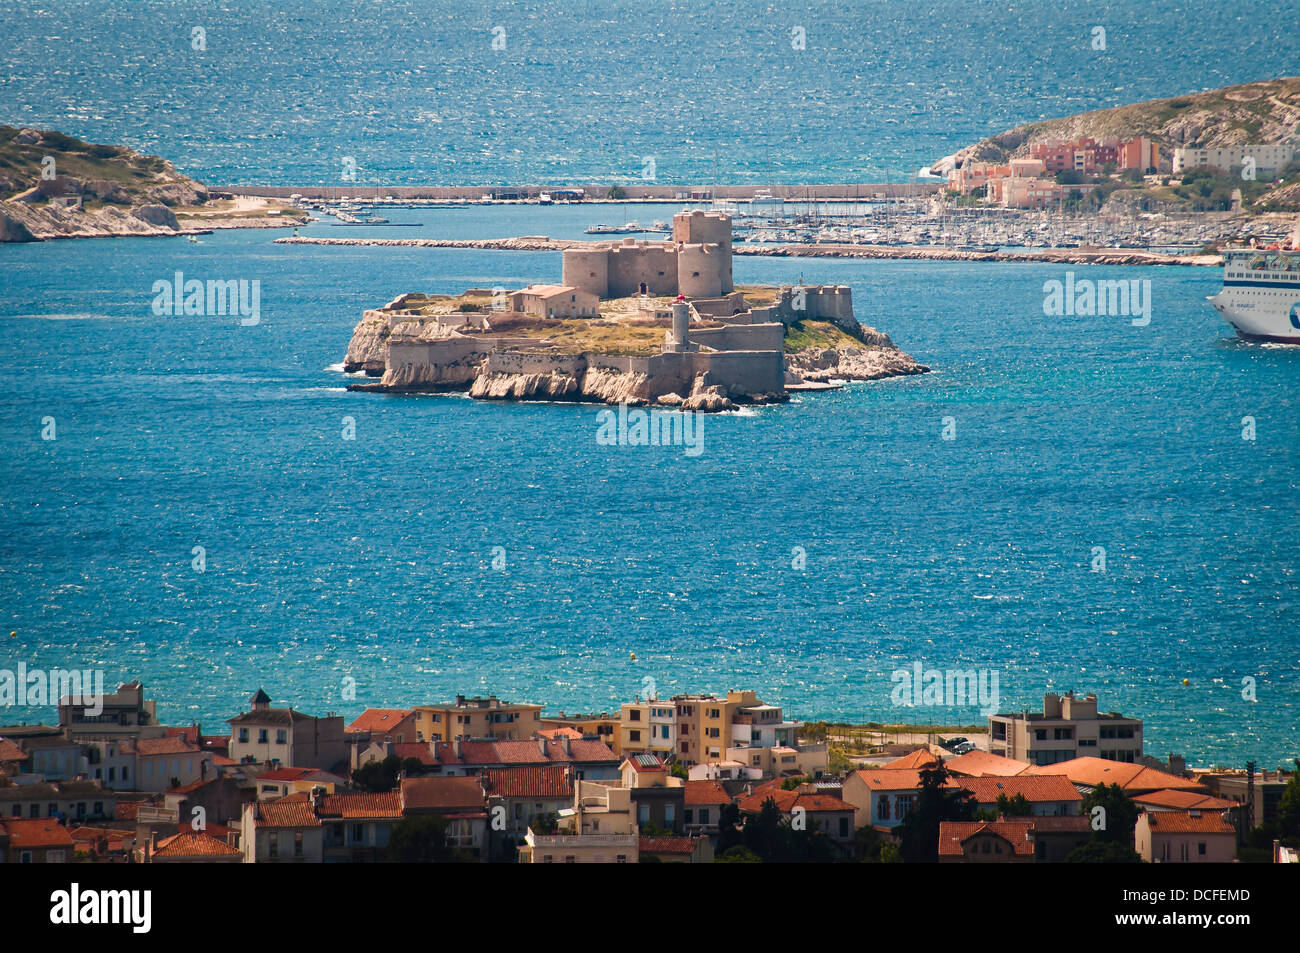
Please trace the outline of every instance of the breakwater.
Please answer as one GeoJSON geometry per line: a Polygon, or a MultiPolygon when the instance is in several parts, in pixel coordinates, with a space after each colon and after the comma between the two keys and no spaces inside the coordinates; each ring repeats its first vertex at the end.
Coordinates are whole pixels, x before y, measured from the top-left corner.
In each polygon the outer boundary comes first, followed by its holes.
{"type": "MultiPolygon", "coordinates": [[[[985,252],[939,247],[906,247],[898,246],[810,244],[806,245],[734,246],[733,254],[751,256],[876,259],[905,259],[974,262],[1045,262],[1057,264],[1142,265],[1221,265],[1222,259],[1217,255],[1166,255],[1135,249],[1091,249],[1083,248],[985,252]]],[[[502,239],[415,239],[331,238],[294,236],[275,239],[277,244],[297,244],[381,247],[387,246],[525,251],[555,251],[586,244],[580,241],[555,239],[537,236],[502,239]]]]}

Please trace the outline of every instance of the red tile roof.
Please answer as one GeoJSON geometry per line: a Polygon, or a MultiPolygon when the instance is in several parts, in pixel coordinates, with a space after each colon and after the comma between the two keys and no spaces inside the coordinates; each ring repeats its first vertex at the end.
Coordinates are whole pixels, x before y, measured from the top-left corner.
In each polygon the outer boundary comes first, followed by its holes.
{"type": "Polygon", "coordinates": [[[314,768],[288,767],[283,767],[269,770],[256,776],[256,780],[274,782],[294,782],[303,780],[313,775],[327,773],[314,768]]]}
{"type": "Polygon", "coordinates": [[[346,727],[345,732],[386,732],[392,730],[405,720],[412,716],[414,710],[376,708],[368,708],[351,723],[346,727]]]}
{"type": "Polygon", "coordinates": [[[1012,776],[1020,774],[1030,767],[1029,763],[1008,758],[982,750],[977,750],[945,760],[945,767],[952,773],[970,776],[1012,776]]]}
{"type": "Polygon", "coordinates": [[[688,780],[685,784],[685,795],[684,802],[686,806],[705,806],[730,804],[733,800],[721,783],[715,780],[688,780]]]}
{"type": "Polygon", "coordinates": [[[141,755],[148,756],[179,754],[191,754],[200,753],[200,749],[181,736],[146,739],[136,739],[133,744],[136,752],[141,755]]]}
{"type": "Polygon", "coordinates": [[[1081,757],[1050,765],[1032,766],[1025,771],[1025,775],[1046,774],[1066,774],[1074,784],[1090,787],[1097,787],[1101,785],[1119,784],[1124,791],[1130,794],[1166,789],[1204,791],[1205,787],[1196,781],[1183,778],[1138,764],[1112,761],[1095,757],[1081,757]]]}
{"type": "Polygon", "coordinates": [[[198,724],[185,727],[165,727],[167,737],[180,737],[195,745],[200,745],[200,730],[198,724]]]}
{"type": "Polygon", "coordinates": [[[54,848],[62,847],[71,848],[76,845],[69,830],[52,819],[19,819],[9,818],[0,820],[0,826],[9,836],[11,849],[54,848]]]}
{"type": "Polygon", "coordinates": [[[393,755],[404,761],[409,758],[415,758],[423,764],[431,766],[437,765],[441,762],[436,758],[428,743],[422,742],[405,742],[401,743],[392,743],[390,750],[393,755]]]}
{"type": "Polygon", "coordinates": [[[258,827],[269,828],[320,827],[321,822],[312,809],[305,794],[295,796],[290,796],[272,801],[258,802],[254,807],[254,814],[258,827]]]}
{"type": "Polygon", "coordinates": [[[1236,802],[1192,791],[1162,790],[1134,796],[1133,800],[1140,805],[1182,810],[1191,809],[1223,811],[1239,806],[1236,802]]]}
{"type": "MultiPolygon", "coordinates": [[[[862,768],[852,773],[863,781],[870,790],[889,791],[901,791],[919,788],[921,769],[862,768]]],[[[955,779],[949,778],[946,787],[955,787],[955,779]]]]}
{"type": "Polygon", "coordinates": [[[918,748],[909,754],[889,762],[881,767],[888,769],[918,769],[922,767],[933,766],[939,764],[939,759],[927,748],[918,748]]]}
{"type": "Polygon", "coordinates": [[[573,795],[573,785],[569,769],[562,765],[546,765],[508,768],[488,769],[482,774],[483,788],[489,796],[550,799],[570,799],[573,795]]]}
{"type": "Polygon", "coordinates": [[[408,778],[403,781],[401,787],[402,804],[405,810],[430,811],[439,813],[471,811],[475,812],[485,810],[485,799],[478,779],[469,777],[440,777],[436,778],[408,778]]]}
{"type": "Polygon", "coordinates": [[[176,834],[158,842],[153,854],[154,857],[235,856],[240,855],[240,850],[217,838],[205,833],[189,831],[176,834]]]}
{"type": "Polygon", "coordinates": [[[29,759],[30,755],[22,748],[15,743],[5,738],[0,738],[0,762],[16,762],[29,759]]]}
{"type": "Polygon", "coordinates": [[[639,837],[639,852],[643,854],[657,854],[690,855],[694,853],[698,843],[697,839],[686,837],[639,837]]]}
{"type": "Polygon", "coordinates": [[[976,801],[981,804],[994,804],[999,795],[1005,795],[1010,799],[1022,794],[1030,803],[1055,802],[1081,802],[1083,798],[1073,783],[1065,775],[1012,776],[1008,777],[976,777],[953,779],[955,784],[975,795],[976,801]]]}
{"type": "Polygon", "coordinates": [[[402,814],[401,794],[395,790],[390,792],[380,793],[354,793],[327,795],[318,798],[317,814],[321,817],[336,817],[346,819],[385,818],[400,818],[402,814]]]}
{"type": "Polygon", "coordinates": [[[1235,828],[1224,820],[1222,813],[1217,811],[1153,811],[1144,813],[1152,833],[1170,834],[1185,833],[1224,834],[1235,834],[1235,828]]]}
{"type": "Polygon", "coordinates": [[[938,855],[943,856],[964,856],[963,844],[973,836],[987,832],[993,833],[1010,842],[1015,855],[1032,855],[1034,851],[1034,844],[1032,836],[1033,822],[1026,820],[1006,820],[991,822],[942,822],[940,826],[938,855]]]}

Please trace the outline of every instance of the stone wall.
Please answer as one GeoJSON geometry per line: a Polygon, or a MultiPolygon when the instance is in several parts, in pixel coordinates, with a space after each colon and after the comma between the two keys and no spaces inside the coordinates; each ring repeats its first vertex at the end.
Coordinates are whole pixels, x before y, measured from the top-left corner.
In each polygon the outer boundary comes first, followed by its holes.
{"type": "Polygon", "coordinates": [[[784,324],[772,323],[741,325],[729,325],[719,328],[697,328],[689,330],[689,338],[691,342],[719,351],[782,351],[784,346],[784,324]]]}

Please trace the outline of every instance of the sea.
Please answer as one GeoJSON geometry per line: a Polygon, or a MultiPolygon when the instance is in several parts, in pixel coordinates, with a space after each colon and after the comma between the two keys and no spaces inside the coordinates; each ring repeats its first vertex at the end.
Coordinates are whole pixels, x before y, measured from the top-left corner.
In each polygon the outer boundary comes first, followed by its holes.
{"type": "MultiPolygon", "coordinates": [[[[164,721],[220,732],[260,686],[280,705],[341,714],[484,694],[545,705],[548,713],[610,711],[637,696],[752,688],[796,719],[979,725],[987,713],[974,704],[900,705],[898,672],[974,670],[996,676],[1000,711],[1036,710],[1047,691],[1096,692],[1101,709],[1144,718],[1147,754],[1183,753],[1190,763],[1277,766],[1299,754],[1300,349],[1240,343],[1205,302],[1222,278],[1219,269],[737,257],[736,282],[848,284],[859,316],[933,370],[703,419],[703,449],[607,445],[594,406],[349,393],[341,362],[360,314],[402,293],[556,281],[559,253],[273,244],[281,230],[242,230],[185,238],[86,240],[0,247],[0,658],[0,667],[100,669],[109,685],[140,678],[164,721]],[[155,314],[155,283],[187,278],[259,282],[260,320],[155,314]],[[1150,281],[1151,318],[1046,315],[1046,284],[1076,278],[1150,281]]],[[[0,120],[158,152],[209,185],[334,185],[347,155],[367,182],[383,185],[640,180],[650,156],[659,181],[687,184],[911,181],[918,168],[986,134],[1031,120],[1295,72],[1300,46],[1289,4],[1024,2],[692,3],[190,3],[0,3],[0,120]]],[[[421,227],[371,230],[314,223],[301,234],[337,237],[580,237],[590,224],[669,218],[681,205],[504,206],[385,212],[421,227]]],[[[9,706],[0,723],[50,721],[53,708],[9,706]]]]}

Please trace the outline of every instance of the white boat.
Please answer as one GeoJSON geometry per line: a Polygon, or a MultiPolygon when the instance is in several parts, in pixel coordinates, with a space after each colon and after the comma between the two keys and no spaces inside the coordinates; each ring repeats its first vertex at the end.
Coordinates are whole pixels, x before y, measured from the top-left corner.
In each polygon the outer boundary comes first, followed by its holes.
{"type": "Polygon", "coordinates": [[[1230,249],[1224,252],[1225,264],[1222,291],[1206,299],[1231,326],[1244,340],[1300,344],[1300,252],[1274,249],[1230,249]]]}

